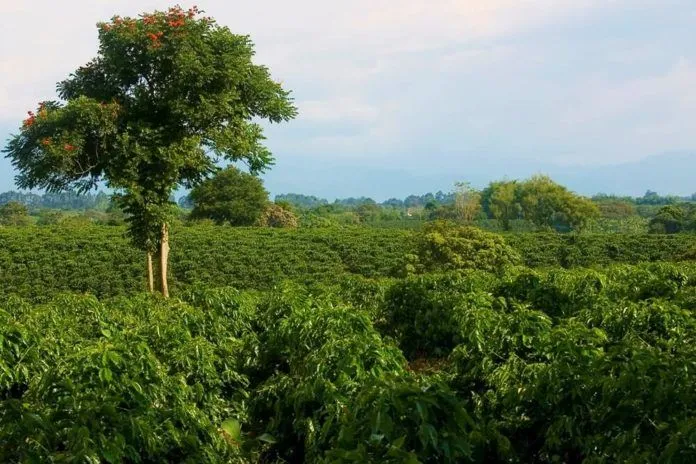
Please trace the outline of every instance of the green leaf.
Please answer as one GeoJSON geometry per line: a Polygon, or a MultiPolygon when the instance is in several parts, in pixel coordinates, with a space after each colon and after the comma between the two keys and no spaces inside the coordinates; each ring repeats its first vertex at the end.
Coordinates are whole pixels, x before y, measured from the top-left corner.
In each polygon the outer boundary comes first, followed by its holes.
{"type": "Polygon", "coordinates": [[[222,429],[228,437],[237,442],[241,442],[241,426],[240,422],[233,418],[231,418],[224,421],[221,426],[222,429]]]}
{"type": "Polygon", "coordinates": [[[109,383],[111,382],[113,378],[113,374],[111,370],[106,367],[104,367],[99,370],[99,376],[100,380],[105,383],[109,383]]]}
{"type": "Polygon", "coordinates": [[[278,442],[277,441],[272,435],[268,433],[265,433],[261,435],[256,439],[259,441],[270,444],[274,444],[278,442]]]}

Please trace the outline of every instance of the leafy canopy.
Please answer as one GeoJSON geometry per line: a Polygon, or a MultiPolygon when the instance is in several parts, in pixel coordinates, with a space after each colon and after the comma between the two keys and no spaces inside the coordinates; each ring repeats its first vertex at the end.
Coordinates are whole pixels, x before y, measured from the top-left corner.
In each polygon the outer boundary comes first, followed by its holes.
{"type": "Polygon", "coordinates": [[[262,171],[274,162],[265,145],[262,127],[256,121],[261,118],[276,123],[292,119],[297,114],[289,92],[272,80],[268,68],[253,63],[254,50],[250,37],[234,34],[194,7],[188,11],[175,7],[134,18],[114,16],[111,21],[99,24],[99,51],[96,57],[58,84],[59,101],[42,102],[37,113],[30,112],[19,133],[10,140],[5,151],[19,173],[17,183],[20,188],[41,188],[51,191],[72,189],[83,192],[95,187],[100,180],[122,194],[120,204],[131,216],[131,234],[147,247],[153,225],[157,227],[171,217],[170,196],[178,186],[192,187],[214,172],[218,160],[246,162],[252,172],[262,171]]]}
{"type": "Polygon", "coordinates": [[[27,225],[30,221],[29,215],[29,211],[26,205],[15,201],[12,201],[0,206],[0,225],[9,226],[27,225]]]}
{"type": "Polygon", "coordinates": [[[251,226],[260,218],[269,200],[268,193],[265,189],[261,180],[234,167],[230,166],[194,188],[189,196],[195,205],[190,216],[195,219],[211,219],[219,224],[228,223],[234,226],[251,226]]]}

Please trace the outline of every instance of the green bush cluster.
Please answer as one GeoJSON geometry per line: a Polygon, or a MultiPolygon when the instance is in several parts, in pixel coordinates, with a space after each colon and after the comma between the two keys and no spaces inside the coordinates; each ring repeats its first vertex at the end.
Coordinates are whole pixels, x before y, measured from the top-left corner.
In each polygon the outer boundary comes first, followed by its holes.
{"type": "MultiPolygon", "coordinates": [[[[173,229],[170,276],[172,292],[180,292],[192,285],[201,284],[211,287],[232,286],[245,289],[269,289],[286,279],[306,284],[330,282],[338,276],[348,274],[376,277],[392,275],[400,264],[411,239],[410,233],[396,230],[388,233],[378,230],[360,229],[280,230],[275,229],[199,226],[179,227],[173,229]]],[[[65,227],[57,226],[28,229],[0,228],[0,295],[16,294],[34,300],[46,300],[58,292],[91,293],[100,298],[134,294],[146,290],[145,256],[129,244],[122,227],[65,227]]]]}
{"type": "MultiPolygon", "coordinates": [[[[342,275],[381,278],[401,275],[409,263],[418,266],[422,261],[403,259],[406,255],[417,256],[417,235],[410,231],[361,228],[345,228],[278,230],[254,228],[236,228],[198,225],[187,227],[181,226],[173,228],[170,276],[172,292],[179,293],[194,284],[216,287],[232,286],[243,289],[267,290],[287,279],[310,285],[333,282],[342,275]]],[[[82,226],[49,226],[28,229],[0,227],[0,296],[14,294],[36,301],[46,301],[58,292],[89,293],[100,298],[135,294],[146,289],[145,256],[130,245],[122,227],[82,226]]],[[[470,236],[461,236],[445,244],[444,250],[465,257],[454,263],[433,261],[434,254],[424,254],[424,261],[433,268],[486,266],[487,270],[515,262],[514,254],[520,255],[523,264],[530,267],[584,267],[617,263],[694,260],[696,245],[696,235],[618,235],[505,234],[503,243],[497,236],[470,229],[470,236]],[[476,251],[470,257],[466,255],[469,245],[476,251]]],[[[451,233],[447,231],[445,239],[449,240],[451,233]]]]}
{"type": "Polygon", "coordinates": [[[12,297],[0,302],[0,459],[4,462],[176,462],[323,463],[610,462],[691,462],[695,459],[696,383],[696,265],[648,263],[639,265],[617,264],[600,269],[532,269],[519,266],[492,273],[476,269],[387,280],[348,275],[308,287],[291,282],[263,292],[192,285],[179,299],[166,300],[143,295],[99,301],[93,297],[62,294],[43,304],[12,297]]]}
{"type": "Polygon", "coordinates": [[[182,300],[167,301],[145,295],[101,302],[90,296],[61,295],[46,304],[33,305],[16,298],[0,304],[0,460],[8,462],[454,462],[472,458],[476,427],[464,405],[444,382],[413,374],[397,346],[380,335],[367,312],[330,302],[336,295],[315,295],[291,284],[261,296],[229,289],[208,290],[199,287],[189,290],[182,300]]]}
{"type": "Polygon", "coordinates": [[[243,404],[248,396],[248,381],[242,373],[240,350],[252,314],[238,303],[229,306],[217,305],[203,309],[181,302],[138,297],[101,303],[93,297],[63,295],[46,304],[32,306],[15,299],[0,304],[1,375],[0,388],[0,462],[230,462],[242,457],[241,448],[229,444],[230,438],[220,432],[225,422],[244,420],[243,404]]]}
{"type": "Polygon", "coordinates": [[[677,235],[599,234],[524,233],[526,234],[504,234],[506,243],[517,251],[522,257],[523,264],[530,267],[554,267],[558,266],[566,268],[585,267],[615,263],[626,263],[635,264],[643,262],[666,261],[679,261],[690,258],[692,251],[696,246],[696,235],[677,235]]]}
{"type": "Polygon", "coordinates": [[[695,361],[696,318],[693,312],[696,266],[656,263],[637,266],[615,265],[602,271],[556,269],[541,272],[524,268],[509,269],[506,275],[472,276],[452,274],[413,277],[396,284],[387,291],[386,306],[389,333],[394,335],[407,357],[444,357],[450,385],[462,400],[474,405],[473,416],[487,434],[486,462],[692,462],[696,457],[695,410],[696,374],[691,367],[695,361]]]}
{"type": "Polygon", "coordinates": [[[484,231],[473,227],[464,227],[443,221],[436,221],[425,226],[416,241],[417,266],[429,271],[436,270],[469,269],[476,269],[495,272],[505,267],[519,263],[520,258],[516,252],[506,244],[502,236],[484,231]]]}

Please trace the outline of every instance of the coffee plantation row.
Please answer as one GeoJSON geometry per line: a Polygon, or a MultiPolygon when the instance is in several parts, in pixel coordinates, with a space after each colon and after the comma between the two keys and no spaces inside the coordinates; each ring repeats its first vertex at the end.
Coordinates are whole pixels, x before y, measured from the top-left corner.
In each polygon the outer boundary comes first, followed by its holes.
{"type": "MultiPolygon", "coordinates": [[[[191,286],[169,300],[142,294],[99,300],[92,296],[59,294],[40,304],[11,296],[0,301],[0,462],[380,463],[553,462],[577,463],[652,462],[695,463],[696,459],[696,264],[656,262],[637,265],[613,264],[600,269],[536,269],[513,265],[497,271],[464,270],[391,279],[372,279],[347,273],[307,285],[286,283],[265,291],[191,286]]],[[[200,246],[214,247],[200,236],[200,246]]]]}
{"type": "MultiPolygon", "coordinates": [[[[414,252],[414,231],[361,228],[312,229],[286,230],[196,226],[174,228],[171,261],[171,285],[175,294],[193,284],[203,284],[210,287],[231,286],[242,289],[269,289],[286,279],[305,284],[328,282],[345,273],[369,277],[397,277],[403,274],[405,256],[414,252]]],[[[135,294],[145,290],[145,256],[130,245],[123,229],[116,227],[82,226],[72,227],[0,228],[0,295],[18,295],[34,301],[45,301],[58,292],[90,293],[100,298],[135,294]]],[[[505,235],[505,241],[520,254],[522,264],[532,267],[586,267],[600,265],[662,261],[682,261],[696,256],[696,235],[674,235],[670,236],[606,234],[598,235],[572,235],[520,233],[505,235]]]]}

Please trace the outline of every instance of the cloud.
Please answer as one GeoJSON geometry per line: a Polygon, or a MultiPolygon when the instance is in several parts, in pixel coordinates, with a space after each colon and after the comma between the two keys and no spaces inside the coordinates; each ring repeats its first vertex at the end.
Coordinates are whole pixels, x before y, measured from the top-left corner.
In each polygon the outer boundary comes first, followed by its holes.
{"type": "Polygon", "coordinates": [[[578,140],[575,157],[583,153],[585,162],[613,162],[634,159],[636,153],[657,153],[664,151],[667,142],[670,149],[696,148],[696,120],[690,116],[696,113],[696,98],[692,88],[696,80],[696,63],[682,56],[674,64],[651,75],[616,82],[602,75],[593,76],[576,87],[570,95],[570,100],[564,111],[559,113],[559,134],[567,140],[578,140]],[[590,149],[597,139],[620,139],[624,152],[615,153],[607,159],[607,153],[590,149]]]}
{"type": "MultiPolygon", "coordinates": [[[[524,2],[508,0],[439,0],[435,1],[421,0],[360,0],[338,3],[319,0],[299,0],[292,2],[273,0],[232,4],[221,0],[207,2],[207,11],[236,32],[251,34],[258,44],[259,58],[270,60],[271,68],[280,75],[301,76],[297,79],[316,79],[331,73],[331,69],[341,70],[342,80],[353,82],[374,75],[375,60],[382,56],[435,48],[454,42],[492,37],[603,4],[592,0],[539,0],[524,2]]],[[[0,53],[0,75],[4,89],[0,107],[0,120],[17,119],[38,100],[52,95],[55,82],[89,59],[96,51],[96,22],[110,17],[114,14],[136,15],[140,12],[169,6],[170,2],[153,0],[123,0],[116,2],[84,0],[63,0],[58,8],[54,0],[23,0],[19,2],[2,2],[0,13],[5,20],[0,33],[0,40],[5,45],[0,53]]]]}
{"type": "MultiPolygon", "coordinates": [[[[474,161],[530,159],[588,163],[634,159],[670,149],[696,147],[694,120],[696,46],[692,40],[696,9],[693,0],[359,0],[348,2],[331,2],[316,0],[237,2],[210,0],[204,6],[208,13],[237,33],[250,34],[256,45],[257,59],[293,90],[301,116],[291,124],[268,127],[269,145],[279,155],[341,156],[362,163],[397,164],[415,171],[435,167],[443,171],[474,161]]],[[[55,0],[20,0],[0,3],[0,13],[5,20],[0,32],[0,125],[16,125],[38,100],[55,97],[55,83],[96,54],[96,22],[117,14],[128,15],[170,6],[169,0],[63,0],[57,9],[55,0]]]]}
{"type": "Polygon", "coordinates": [[[354,122],[368,124],[376,121],[379,116],[379,109],[376,107],[349,97],[340,97],[336,98],[323,100],[313,100],[301,101],[297,103],[301,120],[309,122],[314,122],[318,123],[342,121],[349,123],[354,122]]]}

